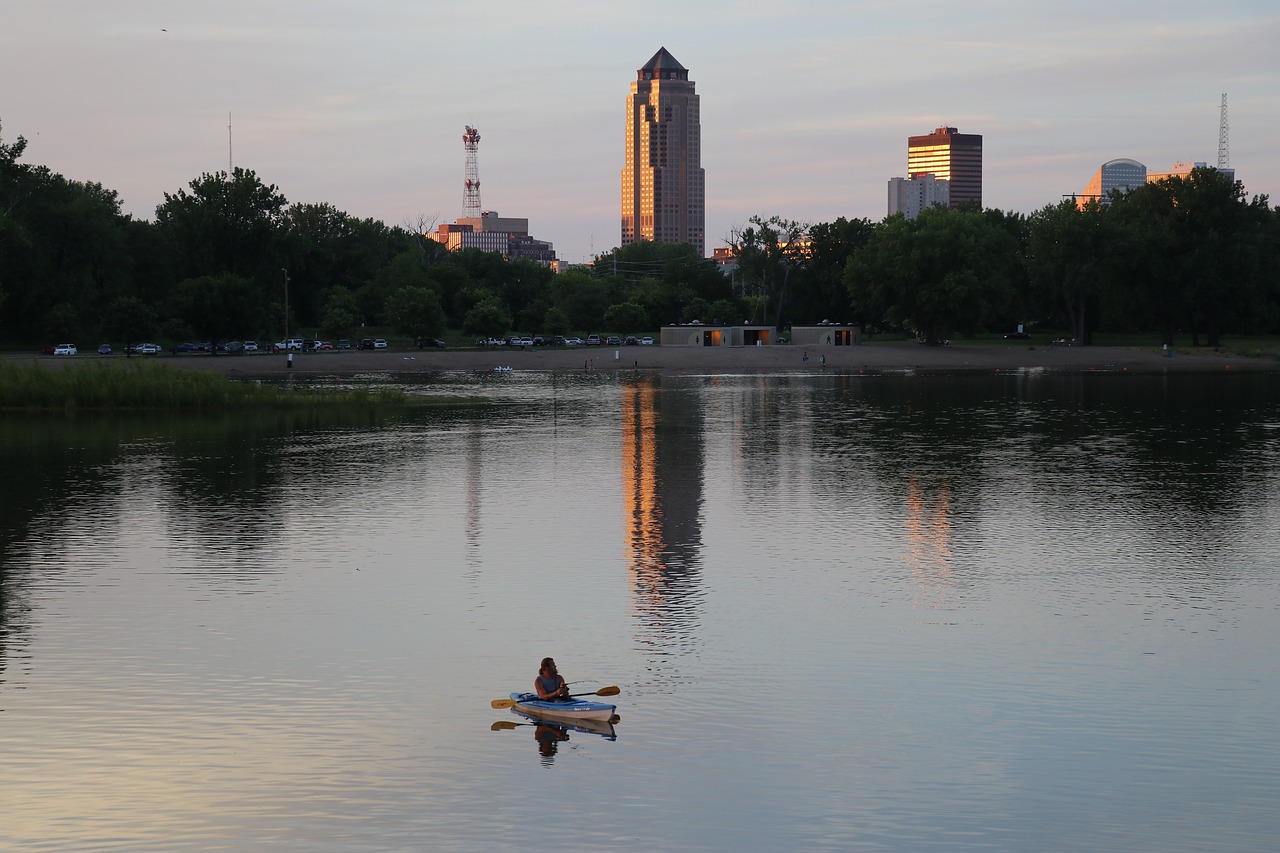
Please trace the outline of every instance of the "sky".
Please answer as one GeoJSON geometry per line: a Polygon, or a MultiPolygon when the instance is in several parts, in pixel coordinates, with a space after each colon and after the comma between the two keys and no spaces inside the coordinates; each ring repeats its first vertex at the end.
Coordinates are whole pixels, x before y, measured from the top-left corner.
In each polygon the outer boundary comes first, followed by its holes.
{"type": "Polygon", "coordinates": [[[898,2],[835,0],[616,3],[606,0],[443,2],[436,0],[256,0],[68,0],[9,4],[0,18],[0,141],[29,140],[23,161],[118,191],[126,214],[153,220],[156,206],[203,174],[246,167],[293,203],[328,203],[356,217],[409,226],[452,221],[463,214],[464,125],[480,129],[479,172],[483,209],[528,219],[532,236],[553,242],[561,260],[577,264],[618,246],[625,104],[637,70],[664,45],[689,71],[700,99],[708,256],[757,214],[813,223],[845,218],[886,216],[888,178],[905,175],[907,137],[945,125],[984,136],[984,207],[1029,213],[1082,190],[1102,162],[1125,156],[1164,172],[1176,161],[1218,162],[1221,94],[1228,94],[1230,164],[1248,192],[1280,200],[1280,3],[1270,0],[1181,0],[898,2]]]}

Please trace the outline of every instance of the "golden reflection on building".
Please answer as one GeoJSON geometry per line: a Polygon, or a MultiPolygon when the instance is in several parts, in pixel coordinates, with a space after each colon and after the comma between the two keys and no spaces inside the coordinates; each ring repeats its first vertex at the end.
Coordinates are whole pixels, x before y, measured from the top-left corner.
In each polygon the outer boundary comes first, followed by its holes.
{"type": "Polygon", "coordinates": [[[957,584],[954,576],[952,556],[952,493],[950,485],[945,483],[938,484],[929,495],[916,477],[907,481],[905,500],[907,514],[904,521],[906,540],[906,548],[904,556],[916,586],[915,605],[931,608],[939,608],[949,604],[957,584]]]}
{"type": "Polygon", "coordinates": [[[703,447],[698,395],[674,393],[662,395],[656,378],[645,378],[622,386],[621,471],[626,555],[633,589],[634,613],[642,643],[669,650],[690,643],[700,595],[698,577],[700,563],[703,447]]]}

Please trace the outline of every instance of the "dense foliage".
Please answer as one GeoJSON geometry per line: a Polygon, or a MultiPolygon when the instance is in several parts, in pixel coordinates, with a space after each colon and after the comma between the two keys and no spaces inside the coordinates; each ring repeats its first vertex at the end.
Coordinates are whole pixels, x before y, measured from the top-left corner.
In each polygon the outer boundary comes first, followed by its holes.
{"type": "Polygon", "coordinates": [[[535,335],[651,332],[661,325],[689,321],[786,325],[826,320],[862,324],[868,333],[914,334],[933,344],[955,335],[1011,330],[1018,324],[1062,331],[1086,344],[1095,330],[1157,332],[1168,342],[1177,331],[1214,346],[1223,333],[1272,334],[1280,331],[1280,212],[1210,168],[1081,207],[1064,200],[1027,216],[992,210],[930,210],[911,221],[896,215],[878,223],[860,219],[811,224],[758,215],[728,239],[736,263],[727,273],[685,244],[636,244],[610,250],[588,265],[556,274],[542,266],[472,249],[450,254],[415,228],[351,217],[327,204],[292,203],[249,169],[203,175],[164,197],[150,223],[124,215],[116,193],[97,184],[77,182],[21,161],[27,142],[0,139],[0,340],[19,345],[60,340],[163,341],[276,338],[285,332],[313,337],[357,337],[362,326],[385,328],[410,337],[535,335]]]}

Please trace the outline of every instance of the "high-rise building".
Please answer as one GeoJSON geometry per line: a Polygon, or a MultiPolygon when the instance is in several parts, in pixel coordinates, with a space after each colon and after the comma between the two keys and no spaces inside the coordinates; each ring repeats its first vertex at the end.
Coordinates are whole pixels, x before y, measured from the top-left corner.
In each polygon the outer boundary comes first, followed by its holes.
{"type": "Polygon", "coordinates": [[[949,181],[937,179],[933,174],[926,174],[912,178],[893,177],[888,182],[888,215],[902,214],[908,219],[914,219],[924,210],[936,206],[947,207],[949,202],[949,181]]]}
{"type": "Polygon", "coordinates": [[[550,265],[556,262],[555,252],[551,243],[533,238],[528,234],[528,218],[502,217],[495,211],[483,211],[479,216],[459,218],[455,223],[439,224],[437,231],[425,235],[442,244],[451,252],[471,248],[500,254],[510,260],[525,259],[544,265],[550,265]]]}
{"type": "Polygon", "coordinates": [[[699,100],[687,70],[663,47],[638,71],[627,101],[625,163],[621,177],[621,244],[642,241],[691,243],[701,257],[705,246],[704,170],[701,166],[699,100]]]}
{"type": "Polygon", "coordinates": [[[949,207],[955,210],[962,202],[971,201],[982,207],[982,135],[960,134],[955,127],[938,127],[929,135],[908,137],[907,178],[915,178],[931,173],[936,179],[947,181],[949,186],[949,207]]]}
{"type": "Polygon", "coordinates": [[[1089,202],[1095,200],[1104,205],[1110,205],[1110,193],[1114,190],[1126,192],[1141,186],[1147,181],[1147,169],[1145,165],[1132,159],[1114,159],[1103,164],[1095,174],[1086,187],[1076,199],[1078,207],[1083,208],[1089,202]]]}

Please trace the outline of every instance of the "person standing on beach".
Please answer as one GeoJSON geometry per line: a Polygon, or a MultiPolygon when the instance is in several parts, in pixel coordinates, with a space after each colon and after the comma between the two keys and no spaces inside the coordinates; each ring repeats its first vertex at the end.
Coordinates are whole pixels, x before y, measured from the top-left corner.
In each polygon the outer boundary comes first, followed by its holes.
{"type": "Polygon", "coordinates": [[[802,355],[802,363],[807,364],[809,360],[809,355],[806,349],[802,355]]]}

